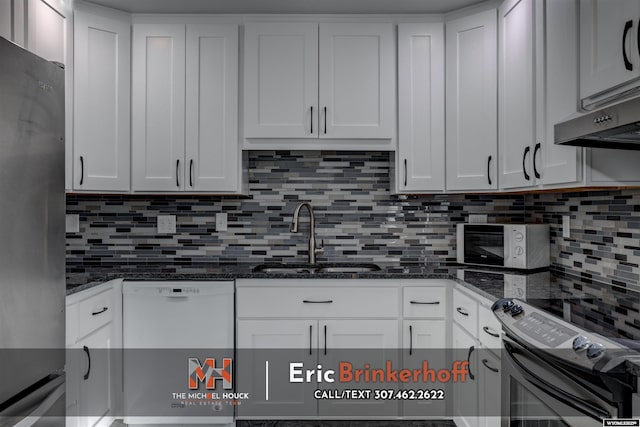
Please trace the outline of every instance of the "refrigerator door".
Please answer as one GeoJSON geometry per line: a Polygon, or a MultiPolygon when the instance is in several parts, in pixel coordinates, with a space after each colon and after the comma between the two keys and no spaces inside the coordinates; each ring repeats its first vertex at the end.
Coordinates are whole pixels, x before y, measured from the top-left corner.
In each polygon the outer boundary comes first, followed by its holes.
{"type": "Polygon", "coordinates": [[[64,368],[65,237],[64,144],[64,69],[28,52],[0,37],[0,148],[0,316],[0,411],[7,405],[10,398],[53,372],[64,368]]]}

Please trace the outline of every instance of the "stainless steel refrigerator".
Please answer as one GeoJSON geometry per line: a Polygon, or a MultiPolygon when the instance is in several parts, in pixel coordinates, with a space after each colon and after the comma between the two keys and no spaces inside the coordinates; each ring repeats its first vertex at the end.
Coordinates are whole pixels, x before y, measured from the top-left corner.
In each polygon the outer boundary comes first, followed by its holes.
{"type": "Polygon", "coordinates": [[[64,71],[61,66],[47,61],[0,37],[0,425],[41,426],[64,424],[65,265],[64,118],[64,71]]]}

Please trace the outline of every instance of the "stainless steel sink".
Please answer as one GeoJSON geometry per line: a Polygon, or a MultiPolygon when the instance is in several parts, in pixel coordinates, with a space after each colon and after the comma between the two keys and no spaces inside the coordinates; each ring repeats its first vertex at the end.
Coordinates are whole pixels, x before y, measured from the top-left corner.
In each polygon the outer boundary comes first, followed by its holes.
{"type": "Polygon", "coordinates": [[[348,264],[350,263],[336,264],[314,264],[316,265],[302,264],[268,263],[270,264],[262,264],[254,267],[253,271],[256,272],[271,274],[311,274],[334,273],[354,274],[359,273],[380,271],[381,269],[378,265],[372,264],[358,263],[348,264]]]}
{"type": "Polygon", "coordinates": [[[323,266],[318,268],[318,272],[323,273],[360,273],[369,272],[380,271],[380,267],[374,264],[353,264],[351,265],[331,265],[323,266]]]}

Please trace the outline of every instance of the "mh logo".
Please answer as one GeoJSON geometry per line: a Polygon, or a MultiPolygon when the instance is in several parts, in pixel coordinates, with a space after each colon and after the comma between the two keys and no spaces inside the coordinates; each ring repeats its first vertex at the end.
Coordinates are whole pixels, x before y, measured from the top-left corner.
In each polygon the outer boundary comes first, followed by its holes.
{"type": "Polygon", "coordinates": [[[223,389],[232,389],[232,358],[224,358],[222,367],[216,367],[214,358],[207,358],[202,365],[197,358],[189,358],[189,389],[199,389],[199,382],[204,382],[206,389],[215,389],[215,380],[222,380],[223,389]]]}

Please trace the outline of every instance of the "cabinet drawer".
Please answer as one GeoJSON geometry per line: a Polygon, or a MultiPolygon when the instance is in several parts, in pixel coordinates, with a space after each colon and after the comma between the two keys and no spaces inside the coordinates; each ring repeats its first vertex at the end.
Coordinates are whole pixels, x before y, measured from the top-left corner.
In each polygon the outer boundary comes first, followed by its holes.
{"type": "Polygon", "coordinates": [[[453,319],[468,332],[474,337],[478,336],[477,330],[478,308],[477,303],[474,299],[462,292],[454,288],[453,295],[453,319]]]}
{"type": "Polygon", "coordinates": [[[501,349],[501,341],[500,337],[501,331],[501,325],[489,307],[481,306],[478,307],[478,335],[481,343],[486,347],[492,349],[501,349]]]}
{"type": "Polygon", "coordinates": [[[399,289],[391,287],[325,288],[295,287],[243,287],[237,289],[237,317],[271,317],[278,318],[287,317],[310,318],[345,317],[360,317],[391,318],[399,316],[399,289]]]}
{"type": "Polygon", "coordinates": [[[77,303],[78,317],[78,336],[83,337],[113,320],[113,314],[114,310],[113,301],[113,290],[110,288],[105,291],[77,303]]]}
{"type": "Polygon", "coordinates": [[[440,318],[445,317],[447,302],[447,287],[408,287],[404,288],[403,303],[403,316],[406,318],[412,317],[421,318],[440,318]]]}

